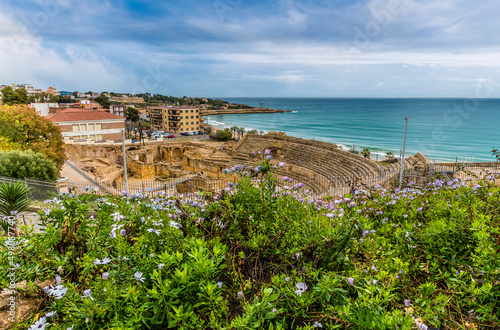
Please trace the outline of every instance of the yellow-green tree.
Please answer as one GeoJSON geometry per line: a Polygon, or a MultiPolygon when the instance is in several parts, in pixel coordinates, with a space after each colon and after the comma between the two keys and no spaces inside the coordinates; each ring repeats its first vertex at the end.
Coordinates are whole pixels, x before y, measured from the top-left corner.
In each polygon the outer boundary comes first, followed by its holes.
{"type": "Polygon", "coordinates": [[[0,150],[10,150],[14,149],[23,150],[32,150],[35,152],[43,154],[50,160],[54,162],[60,171],[66,158],[61,131],[59,127],[37,113],[35,109],[25,105],[16,105],[12,106],[4,105],[0,105],[0,150]]]}

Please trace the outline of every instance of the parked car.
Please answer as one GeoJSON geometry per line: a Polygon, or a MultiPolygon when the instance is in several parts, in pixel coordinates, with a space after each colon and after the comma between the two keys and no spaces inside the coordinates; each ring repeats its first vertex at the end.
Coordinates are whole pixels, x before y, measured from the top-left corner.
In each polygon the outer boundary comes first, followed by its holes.
{"type": "Polygon", "coordinates": [[[198,135],[198,133],[199,132],[196,131],[192,132],[194,135],[198,135]]]}
{"type": "Polygon", "coordinates": [[[175,135],[171,134],[168,134],[164,135],[164,138],[166,138],[170,139],[175,138],[175,135]]]}
{"type": "Polygon", "coordinates": [[[189,135],[191,136],[195,134],[192,132],[188,132],[188,136],[189,135]]]}
{"type": "Polygon", "coordinates": [[[199,131],[198,132],[199,135],[204,135],[204,131],[201,130],[199,131]]]}
{"type": "Polygon", "coordinates": [[[214,139],[216,138],[215,135],[209,135],[209,138],[214,139]]]}
{"type": "Polygon", "coordinates": [[[186,132],[179,133],[183,136],[189,136],[189,133],[187,132],[186,132]]]}

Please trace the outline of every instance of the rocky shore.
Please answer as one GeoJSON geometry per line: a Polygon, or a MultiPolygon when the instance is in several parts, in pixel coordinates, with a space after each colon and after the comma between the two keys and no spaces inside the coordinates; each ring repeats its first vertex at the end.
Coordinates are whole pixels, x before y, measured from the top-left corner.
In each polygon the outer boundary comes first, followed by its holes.
{"type": "Polygon", "coordinates": [[[224,108],[220,109],[202,109],[202,113],[204,116],[224,114],[237,114],[260,113],[277,113],[292,112],[289,110],[280,110],[271,108],[253,107],[249,107],[251,108],[229,109],[224,108]]]}

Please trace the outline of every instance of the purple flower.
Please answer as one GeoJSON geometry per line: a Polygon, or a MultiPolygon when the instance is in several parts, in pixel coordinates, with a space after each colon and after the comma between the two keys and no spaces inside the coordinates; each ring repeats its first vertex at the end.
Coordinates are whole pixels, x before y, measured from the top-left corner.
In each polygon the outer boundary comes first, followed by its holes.
{"type": "Polygon", "coordinates": [[[292,256],[292,259],[297,260],[299,260],[301,256],[301,254],[297,252],[298,253],[294,253],[292,256]]]}
{"type": "Polygon", "coordinates": [[[409,299],[405,299],[404,302],[404,303],[406,307],[410,307],[410,305],[411,301],[409,299]]]}
{"type": "Polygon", "coordinates": [[[217,286],[219,289],[222,288],[223,284],[223,282],[219,282],[218,281],[217,286]]]}
{"type": "Polygon", "coordinates": [[[158,269],[163,269],[164,268],[164,264],[162,263],[163,264],[158,264],[158,269]]]}
{"type": "Polygon", "coordinates": [[[271,153],[272,152],[268,149],[265,149],[264,151],[264,155],[270,155],[271,153]]]}
{"type": "Polygon", "coordinates": [[[352,286],[353,286],[354,280],[353,278],[349,277],[348,280],[349,285],[352,286]]]}
{"type": "Polygon", "coordinates": [[[290,281],[290,277],[285,277],[285,281],[288,282],[290,281]]]}
{"type": "Polygon", "coordinates": [[[271,155],[267,155],[266,157],[269,161],[270,159],[271,161],[272,157],[271,155]]]}
{"type": "Polygon", "coordinates": [[[243,297],[243,293],[244,292],[240,291],[237,293],[238,299],[242,299],[243,297]]]}
{"type": "Polygon", "coordinates": [[[102,275],[102,279],[104,280],[108,279],[109,275],[109,273],[108,272],[104,272],[102,275]]]}
{"type": "Polygon", "coordinates": [[[120,235],[123,236],[127,235],[126,234],[126,230],[125,229],[121,229],[120,231],[120,235]]]}
{"type": "Polygon", "coordinates": [[[374,271],[377,271],[377,269],[375,265],[373,265],[371,269],[374,271]]]}

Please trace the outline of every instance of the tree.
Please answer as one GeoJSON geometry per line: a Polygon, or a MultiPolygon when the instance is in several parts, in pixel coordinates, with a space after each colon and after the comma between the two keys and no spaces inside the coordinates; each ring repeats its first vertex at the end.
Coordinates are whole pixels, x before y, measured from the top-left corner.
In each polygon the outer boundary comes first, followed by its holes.
{"type": "Polygon", "coordinates": [[[19,88],[15,90],[10,86],[6,86],[1,90],[2,96],[2,102],[7,105],[22,104],[27,104],[28,100],[28,96],[26,90],[22,88],[19,88]]]}
{"type": "Polygon", "coordinates": [[[369,149],[367,148],[363,148],[361,152],[361,155],[366,158],[370,158],[371,153],[369,149]]]}
{"type": "Polygon", "coordinates": [[[0,176],[4,176],[21,179],[27,178],[48,181],[56,181],[58,176],[57,168],[53,162],[47,159],[45,155],[28,150],[24,151],[18,150],[14,150],[10,151],[0,151],[0,176]]]}
{"type": "Polygon", "coordinates": [[[214,134],[213,133],[213,128],[211,126],[207,126],[206,128],[205,126],[205,134],[210,135],[214,134]]]}
{"type": "Polygon", "coordinates": [[[100,104],[103,108],[108,109],[110,108],[110,103],[108,97],[101,93],[100,96],[96,97],[95,100],[96,102],[100,104]]]}
{"type": "Polygon", "coordinates": [[[394,158],[394,153],[390,151],[386,153],[386,158],[394,158]]]}
{"type": "Polygon", "coordinates": [[[246,132],[248,134],[254,135],[258,135],[258,131],[255,129],[253,129],[246,132]]]}
{"type": "Polygon", "coordinates": [[[232,137],[234,137],[238,131],[239,127],[235,125],[236,126],[233,126],[229,129],[232,133],[233,134],[232,137]]]}
{"type": "Polygon", "coordinates": [[[58,170],[61,169],[66,158],[61,130],[58,125],[54,124],[47,119],[38,115],[35,109],[24,105],[8,106],[0,105],[0,137],[3,137],[14,149],[23,150],[32,150],[44,154],[47,158],[55,163],[58,170]]]}
{"type": "Polygon", "coordinates": [[[246,130],[244,129],[246,128],[240,127],[242,128],[238,128],[238,133],[240,141],[243,136],[246,130]]]}
{"type": "Polygon", "coordinates": [[[215,136],[216,139],[220,141],[226,141],[231,139],[232,137],[232,133],[229,129],[225,128],[227,129],[221,130],[216,131],[215,136]]]}

